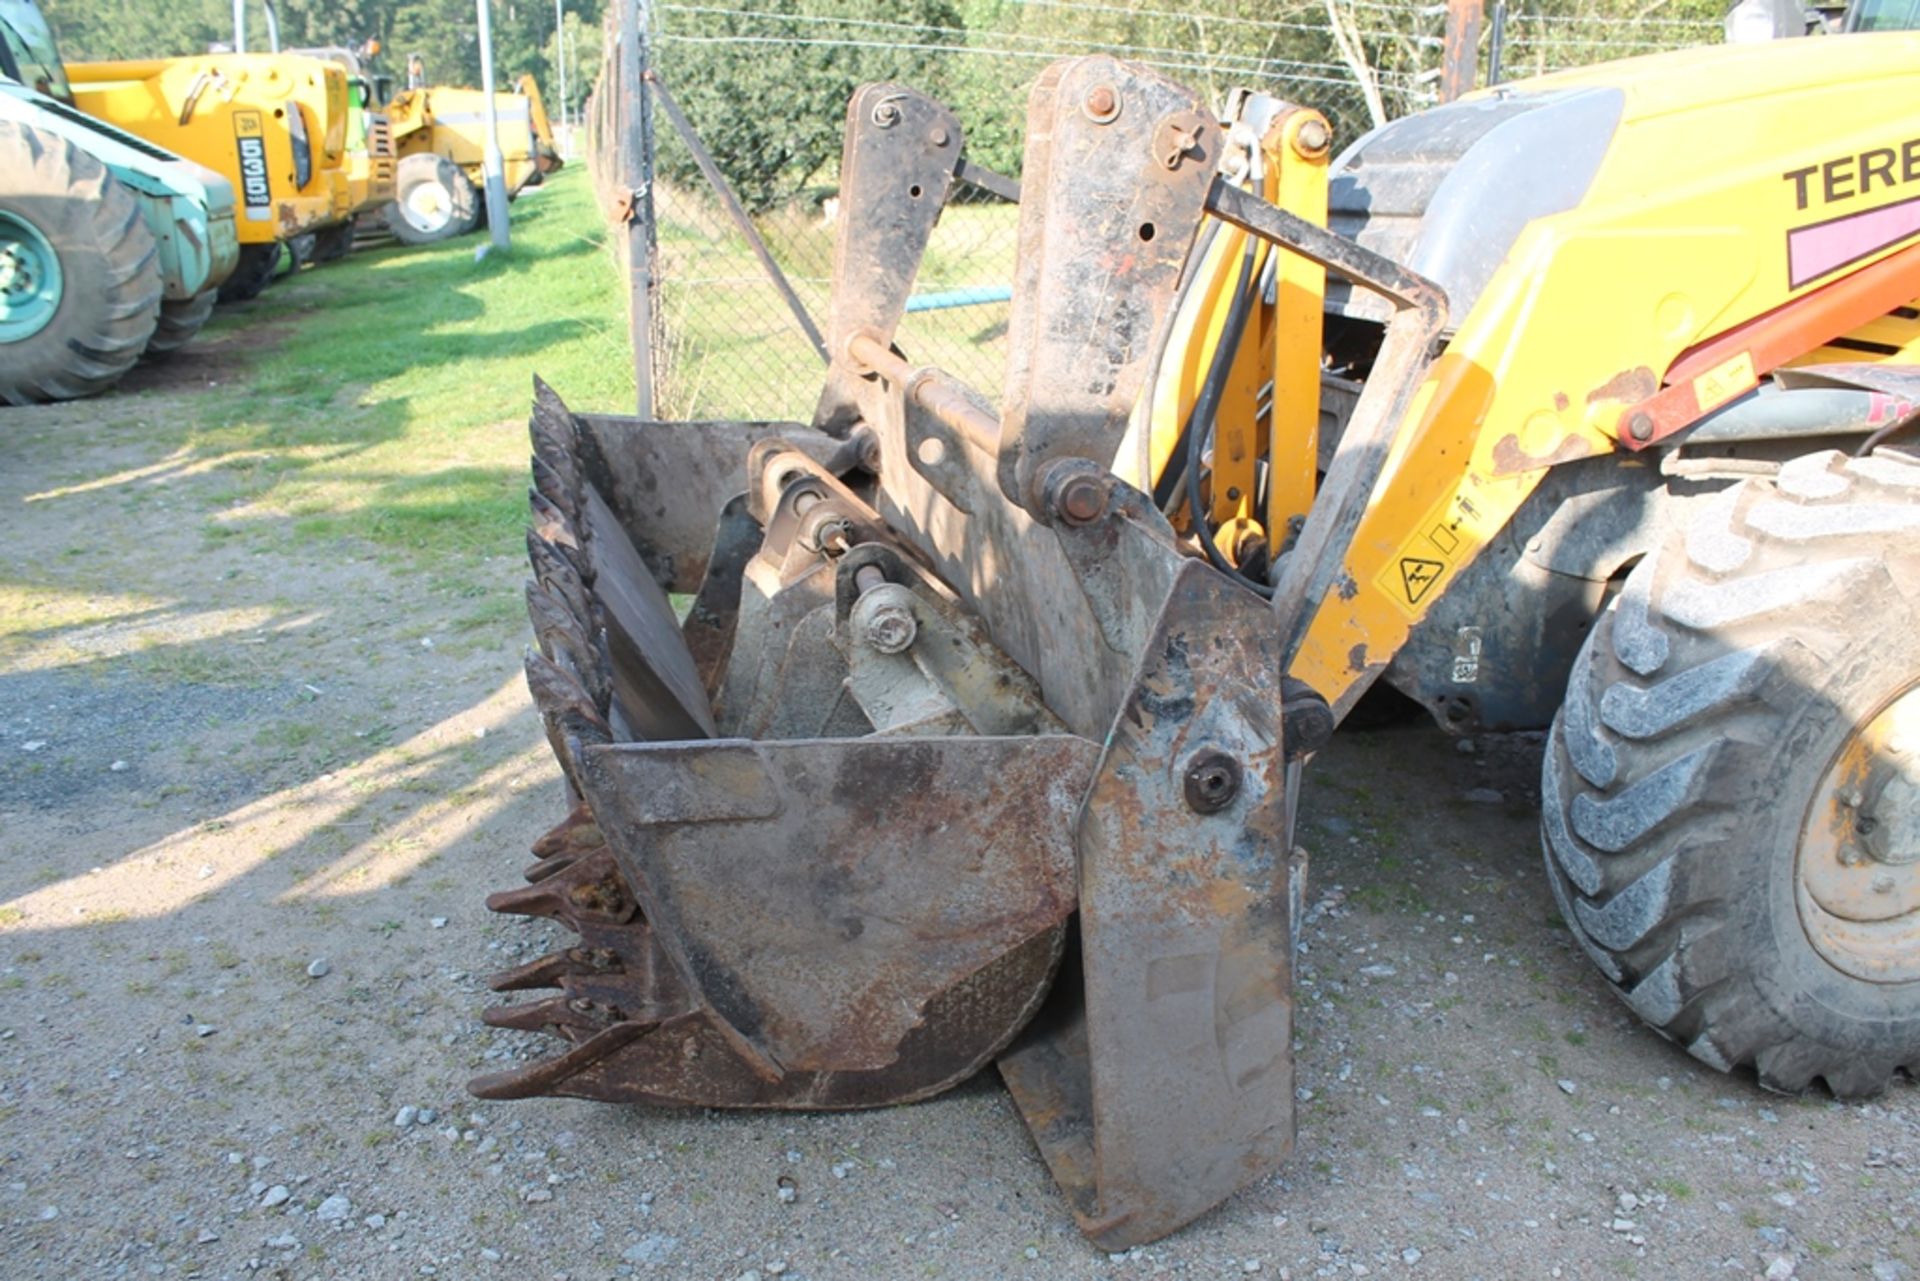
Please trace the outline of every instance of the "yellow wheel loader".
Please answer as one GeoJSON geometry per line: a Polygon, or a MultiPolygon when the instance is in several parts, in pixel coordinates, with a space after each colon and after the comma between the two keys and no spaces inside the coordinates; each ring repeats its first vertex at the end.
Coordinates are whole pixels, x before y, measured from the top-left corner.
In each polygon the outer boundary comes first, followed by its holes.
{"type": "Polygon", "coordinates": [[[237,223],[241,247],[239,263],[219,291],[222,302],[256,297],[272,277],[286,240],[347,223],[353,208],[346,167],[347,79],[340,67],[315,59],[283,54],[213,54],[178,58],[65,64],[75,103],[81,110],[226,176],[242,198],[237,223]]]}
{"type": "MultiPolygon", "coordinates": [[[[387,222],[397,239],[409,244],[427,244],[469,233],[479,225],[485,214],[482,196],[487,96],[482,91],[437,86],[410,88],[401,92],[386,108],[398,162],[393,203],[388,207],[387,222]]],[[[493,95],[508,200],[562,166],[535,80],[523,74],[512,92],[493,95]]]]}
{"type": "Polygon", "coordinates": [[[1147,69],[1098,55],[1053,64],[1030,96],[1005,389],[997,405],[914,356],[904,310],[931,228],[958,181],[1017,194],[967,161],[960,120],[906,86],[865,85],[849,105],[824,387],[813,423],[667,423],[572,413],[543,385],[534,399],[527,677],[573,802],[496,910],[561,921],[577,940],[492,981],[542,996],[487,1012],[492,1024],[553,1034],[557,1054],[471,1083],[484,1098],[554,1095],[682,1107],[857,1108],[923,1099],[994,1063],[1084,1233],[1110,1251],[1167,1234],[1277,1167],[1294,1141],[1291,971],[1306,867],[1292,824],[1312,758],[1367,688],[1384,678],[1454,731],[1552,725],[1543,783],[1545,870],[1576,938],[1634,1011],[1701,1061],[1781,1090],[1870,1095],[1920,1059],[1920,463],[1912,432],[1920,390],[1920,36],[1876,35],[1674,53],[1500,87],[1375,129],[1338,154],[1318,113],[1249,93],[1226,113],[1147,69]]]}
{"type": "Polygon", "coordinates": [[[390,123],[381,105],[391,96],[389,78],[370,74],[364,59],[378,52],[377,41],[363,48],[332,46],[293,49],[288,52],[337,64],[346,75],[347,95],[344,142],[349,221],[332,225],[300,241],[301,257],[318,264],[338,260],[353,249],[357,227],[381,216],[395,197],[396,161],[390,123]]]}

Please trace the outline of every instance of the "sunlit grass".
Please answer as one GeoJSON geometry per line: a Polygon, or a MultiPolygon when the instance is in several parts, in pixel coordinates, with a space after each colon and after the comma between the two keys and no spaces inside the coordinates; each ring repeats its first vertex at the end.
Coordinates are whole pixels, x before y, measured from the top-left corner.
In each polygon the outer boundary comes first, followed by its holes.
{"type": "Polygon", "coordinates": [[[523,425],[535,373],[549,380],[581,410],[630,411],[633,394],[624,307],[585,173],[573,168],[513,205],[512,248],[476,259],[484,233],[427,249],[387,246],[277,282],[252,306],[217,312],[206,337],[256,349],[240,378],[205,401],[183,443],[195,458],[220,458],[227,483],[208,518],[211,532],[224,537],[253,531],[307,541],[355,541],[435,559],[514,552],[524,521],[527,446],[523,425]]]}

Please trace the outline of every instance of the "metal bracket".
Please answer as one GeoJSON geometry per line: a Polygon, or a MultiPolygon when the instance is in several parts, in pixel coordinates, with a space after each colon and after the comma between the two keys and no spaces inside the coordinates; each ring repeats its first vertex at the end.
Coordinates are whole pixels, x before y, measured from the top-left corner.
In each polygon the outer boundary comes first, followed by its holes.
{"type": "Polygon", "coordinates": [[[1169,1233],[1272,1169],[1291,1150],[1294,1134],[1289,860],[1278,638],[1262,602],[1202,563],[1189,560],[1173,584],[1082,807],[1078,829],[1082,973],[1063,974],[1036,1024],[999,1061],[1001,1073],[1084,1231],[1102,1250],[1120,1250],[1169,1233]]]}
{"type": "Polygon", "coordinates": [[[835,239],[832,302],[827,341],[832,366],[813,419],[817,428],[839,435],[860,417],[848,380],[857,376],[848,346],[855,334],[866,334],[885,348],[892,343],[930,236],[952,186],[965,136],[954,113],[925,95],[895,84],[868,84],[856,91],[849,103],[840,179],[841,223],[835,239]]]}
{"type": "Polygon", "coordinates": [[[1168,320],[1178,275],[1203,215],[1209,181],[1223,153],[1223,134],[1199,95],[1138,66],[1100,54],[1052,64],[1030,95],[1014,298],[1009,321],[1009,363],[1000,425],[997,481],[1007,498],[1038,516],[1044,507],[1037,483],[1047,464],[1064,456],[1111,460],[1146,376],[1156,337],[1168,320]]]}

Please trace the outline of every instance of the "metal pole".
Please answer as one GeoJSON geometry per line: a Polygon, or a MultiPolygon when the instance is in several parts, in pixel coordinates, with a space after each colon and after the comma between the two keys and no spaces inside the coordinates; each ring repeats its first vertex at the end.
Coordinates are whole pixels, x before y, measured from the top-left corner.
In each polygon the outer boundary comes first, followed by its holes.
{"type": "Polygon", "coordinates": [[[636,390],[636,415],[643,420],[653,418],[652,324],[653,262],[652,253],[651,124],[645,79],[648,60],[641,7],[645,0],[621,0],[621,61],[615,81],[618,90],[614,107],[621,131],[622,183],[627,189],[627,223],[631,341],[636,390]]]}
{"type": "Polygon", "coordinates": [[[270,52],[277,54],[281,49],[276,10],[271,0],[263,0],[263,7],[268,36],[269,48],[270,52]]]}
{"type": "Polygon", "coordinates": [[[1448,0],[1447,5],[1439,99],[1443,103],[1451,102],[1473,89],[1477,71],[1478,47],[1483,11],[1482,0],[1448,0]]]}
{"type": "Polygon", "coordinates": [[[233,44],[234,52],[243,54],[246,50],[245,41],[246,9],[245,0],[233,0],[233,29],[234,33],[233,44]]]}
{"type": "Polygon", "coordinates": [[[501,250],[509,248],[508,203],[504,179],[504,158],[499,144],[490,20],[490,0],[476,0],[483,91],[485,107],[485,130],[483,165],[486,206],[492,245],[501,250]]]}
{"type": "Polygon", "coordinates": [[[1502,83],[1507,7],[1503,0],[1495,5],[1492,13],[1488,57],[1488,85],[1493,86],[1502,83]]]}
{"type": "Polygon", "coordinates": [[[565,50],[565,34],[563,18],[563,0],[554,0],[555,24],[555,56],[559,86],[560,132],[563,139],[566,133],[567,115],[567,84],[565,50]]]}

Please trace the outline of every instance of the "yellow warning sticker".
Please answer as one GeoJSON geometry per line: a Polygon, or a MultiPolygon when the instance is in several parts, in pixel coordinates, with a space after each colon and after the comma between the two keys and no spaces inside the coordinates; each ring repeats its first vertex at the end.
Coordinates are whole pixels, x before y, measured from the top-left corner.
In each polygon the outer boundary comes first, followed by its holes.
{"type": "Polygon", "coordinates": [[[1375,587],[1407,616],[1418,618],[1449,572],[1487,541],[1479,528],[1486,520],[1473,496],[1466,493],[1448,493],[1411,527],[1415,532],[1387,559],[1373,579],[1375,587]]]}
{"type": "Polygon", "coordinates": [[[1756,386],[1757,380],[1751,354],[1743,352],[1733,358],[1707,371],[1693,380],[1693,388],[1697,403],[1702,412],[1714,409],[1756,386]]]}

